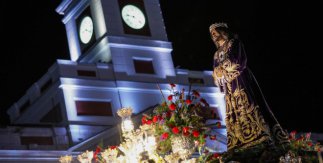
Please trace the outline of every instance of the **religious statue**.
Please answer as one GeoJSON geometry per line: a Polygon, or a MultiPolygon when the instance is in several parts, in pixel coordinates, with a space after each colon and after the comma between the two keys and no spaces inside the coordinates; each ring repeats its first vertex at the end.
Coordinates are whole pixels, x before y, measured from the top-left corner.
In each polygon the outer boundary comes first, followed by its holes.
{"type": "Polygon", "coordinates": [[[227,130],[228,150],[239,148],[246,148],[261,144],[272,146],[277,145],[281,145],[289,142],[287,133],[282,128],[267,104],[254,76],[247,66],[247,59],[243,44],[239,39],[230,32],[226,23],[215,23],[210,26],[209,29],[211,37],[217,48],[217,50],[214,55],[214,68],[213,75],[215,84],[225,93],[226,109],[226,118],[225,118],[227,130]]]}

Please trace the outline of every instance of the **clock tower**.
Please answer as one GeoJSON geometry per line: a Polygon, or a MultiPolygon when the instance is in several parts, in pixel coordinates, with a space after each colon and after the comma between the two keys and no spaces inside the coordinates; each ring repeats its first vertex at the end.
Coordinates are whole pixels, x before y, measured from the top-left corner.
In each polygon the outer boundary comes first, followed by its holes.
{"type": "MultiPolygon", "coordinates": [[[[169,83],[175,83],[179,89],[185,89],[185,94],[189,94],[191,90],[198,90],[214,111],[218,115],[218,119],[212,119],[209,124],[213,124],[219,121],[224,125],[225,106],[224,97],[213,83],[212,71],[192,71],[184,69],[175,69],[171,55],[172,46],[167,37],[159,0],[63,0],[56,10],[60,14],[64,15],[62,21],[66,28],[70,56],[70,60],[59,60],[51,66],[46,74],[29,89],[26,94],[7,110],[12,124],[22,125],[26,124],[30,125],[35,124],[45,126],[58,126],[58,129],[48,129],[48,133],[44,134],[40,129],[31,129],[21,133],[25,144],[55,145],[54,149],[68,149],[68,151],[82,151],[95,148],[101,141],[109,145],[118,145],[119,138],[118,125],[121,121],[116,112],[121,108],[130,106],[133,110],[133,119],[140,120],[141,114],[150,110],[162,102],[163,94],[166,98],[169,93],[169,83]],[[46,143],[42,142],[46,136],[46,143]]],[[[225,150],[225,128],[216,128],[217,137],[222,148],[218,152],[225,150]]],[[[39,149],[45,147],[39,145],[39,149]]]]}
{"type": "Polygon", "coordinates": [[[171,55],[172,47],[170,42],[168,42],[162,15],[158,0],[110,0],[106,1],[96,0],[86,0],[78,2],[70,1],[65,0],[57,9],[57,12],[64,15],[63,22],[66,26],[71,60],[81,63],[96,63],[101,62],[108,63],[112,63],[114,70],[118,74],[115,76],[120,77],[119,72],[127,75],[134,76],[142,74],[148,74],[152,77],[164,79],[168,76],[174,76],[175,72],[171,55]]]}

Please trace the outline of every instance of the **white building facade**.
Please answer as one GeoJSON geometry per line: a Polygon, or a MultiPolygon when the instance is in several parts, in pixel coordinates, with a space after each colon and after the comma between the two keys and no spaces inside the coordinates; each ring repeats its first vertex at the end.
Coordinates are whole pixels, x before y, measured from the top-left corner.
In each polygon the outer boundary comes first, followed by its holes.
{"type": "Polygon", "coordinates": [[[162,102],[161,90],[166,97],[169,93],[169,83],[175,83],[178,89],[184,88],[188,94],[190,90],[198,90],[218,115],[218,119],[208,120],[209,125],[214,124],[219,121],[223,124],[222,128],[214,128],[213,132],[218,136],[218,141],[210,141],[209,146],[216,151],[221,152],[226,150],[225,111],[225,105],[224,96],[213,83],[212,71],[191,71],[183,69],[175,69],[171,55],[172,46],[167,37],[159,1],[155,0],[63,0],[56,10],[60,14],[64,15],[63,22],[66,28],[71,60],[58,60],[49,68],[48,72],[30,87],[24,96],[9,108],[8,112],[12,126],[2,130],[0,134],[3,138],[0,143],[0,161],[15,162],[38,160],[42,162],[57,162],[58,157],[65,154],[77,155],[79,151],[90,150],[102,141],[107,145],[116,145],[120,143],[119,127],[120,119],[116,114],[117,110],[123,107],[133,107],[134,119],[139,119],[141,113],[149,111],[156,105],[162,102]]]}

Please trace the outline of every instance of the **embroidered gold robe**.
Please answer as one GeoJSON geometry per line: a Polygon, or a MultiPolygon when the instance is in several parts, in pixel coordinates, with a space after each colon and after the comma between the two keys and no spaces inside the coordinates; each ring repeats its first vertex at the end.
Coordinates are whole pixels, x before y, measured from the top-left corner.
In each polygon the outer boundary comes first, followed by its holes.
{"type": "Polygon", "coordinates": [[[228,145],[228,150],[236,148],[247,148],[261,143],[274,144],[282,144],[288,142],[288,137],[285,131],[281,127],[268,106],[254,77],[251,71],[246,67],[247,60],[243,45],[238,39],[234,39],[225,42],[224,45],[218,48],[214,55],[214,70],[213,75],[216,85],[218,85],[225,94],[226,108],[226,121],[228,145]],[[222,79],[223,82],[217,82],[222,79]]]}

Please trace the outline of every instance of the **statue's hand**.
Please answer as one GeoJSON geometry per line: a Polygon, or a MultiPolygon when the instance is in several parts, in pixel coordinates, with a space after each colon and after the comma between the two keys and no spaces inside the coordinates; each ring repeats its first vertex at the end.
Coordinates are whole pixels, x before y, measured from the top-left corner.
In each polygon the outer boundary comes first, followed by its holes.
{"type": "Polygon", "coordinates": [[[214,68],[214,70],[212,76],[213,76],[215,85],[219,86],[223,86],[225,83],[226,82],[224,78],[224,71],[221,67],[218,67],[214,68]]]}

